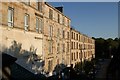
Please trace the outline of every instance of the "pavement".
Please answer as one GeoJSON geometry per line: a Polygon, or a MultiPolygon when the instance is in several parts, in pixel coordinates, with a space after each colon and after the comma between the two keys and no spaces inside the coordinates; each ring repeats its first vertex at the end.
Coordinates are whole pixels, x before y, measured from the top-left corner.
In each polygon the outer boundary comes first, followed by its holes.
{"type": "Polygon", "coordinates": [[[106,80],[107,68],[109,65],[111,60],[109,59],[103,59],[105,60],[100,62],[101,66],[100,71],[99,69],[95,77],[95,80],[106,80]]]}

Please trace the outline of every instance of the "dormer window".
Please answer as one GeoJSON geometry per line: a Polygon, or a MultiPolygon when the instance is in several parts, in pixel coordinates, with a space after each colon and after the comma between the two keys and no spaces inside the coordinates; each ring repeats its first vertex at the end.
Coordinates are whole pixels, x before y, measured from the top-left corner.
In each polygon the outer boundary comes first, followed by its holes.
{"type": "Polygon", "coordinates": [[[38,2],[40,1],[38,0],[36,2],[36,9],[40,11],[41,13],[42,11],[42,2],[38,2]]]}

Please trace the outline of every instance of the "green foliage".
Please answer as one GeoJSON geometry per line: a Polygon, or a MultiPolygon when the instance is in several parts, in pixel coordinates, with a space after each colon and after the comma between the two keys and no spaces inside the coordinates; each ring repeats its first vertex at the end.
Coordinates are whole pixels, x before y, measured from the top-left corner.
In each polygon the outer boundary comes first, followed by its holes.
{"type": "Polygon", "coordinates": [[[75,65],[74,69],[78,72],[82,70],[83,64],[84,63],[79,62],[75,65]]]}
{"type": "Polygon", "coordinates": [[[61,63],[61,64],[56,65],[54,69],[54,72],[56,72],[56,74],[59,74],[63,69],[67,67],[67,66],[61,63]]]}
{"type": "Polygon", "coordinates": [[[93,65],[94,65],[92,61],[85,61],[84,66],[83,68],[86,74],[88,74],[91,70],[92,68],[93,70],[93,65]]]}
{"type": "Polygon", "coordinates": [[[95,54],[96,58],[110,58],[111,55],[115,54],[120,43],[120,38],[116,38],[114,39],[110,38],[106,39],[102,38],[94,38],[95,40],[95,54]]]}

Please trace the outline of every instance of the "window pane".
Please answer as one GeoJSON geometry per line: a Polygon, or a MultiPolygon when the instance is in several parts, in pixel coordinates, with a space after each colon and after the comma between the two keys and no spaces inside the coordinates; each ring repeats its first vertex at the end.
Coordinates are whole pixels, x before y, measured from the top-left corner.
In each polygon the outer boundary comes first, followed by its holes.
{"type": "Polygon", "coordinates": [[[8,26],[13,26],[13,17],[14,9],[10,7],[8,9],[8,26]]]}
{"type": "Polygon", "coordinates": [[[42,19],[40,19],[40,23],[39,30],[41,34],[42,32],[42,28],[43,30],[42,26],[43,28],[42,23],[42,19]]]}
{"type": "Polygon", "coordinates": [[[38,6],[38,0],[36,0],[36,9],[38,10],[39,9],[38,6]]]}
{"type": "Polygon", "coordinates": [[[51,26],[49,26],[49,37],[52,37],[53,27],[51,26]]]}
{"type": "Polygon", "coordinates": [[[39,29],[38,26],[39,26],[38,22],[38,18],[36,18],[36,31],[37,33],[39,29]]]}
{"type": "Polygon", "coordinates": [[[42,12],[42,2],[39,2],[39,11],[42,12]]]}
{"type": "Polygon", "coordinates": [[[49,53],[52,53],[52,41],[49,41],[49,53]]]}
{"type": "Polygon", "coordinates": [[[24,24],[25,30],[29,30],[28,29],[29,23],[28,25],[29,15],[27,14],[25,14],[25,20],[24,24]]]}
{"type": "Polygon", "coordinates": [[[53,12],[50,8],[49,10],[49,18],[52,19],[53,19],[53,12]]]}
{"type": "Polygon", "coordinates": [[[28,17],[26,13],[25,18],[25,26],[29,25],[28,24],[28,17]]]}
{"type": "Polygon", "coordinates": [[[10,11],[10,21],[12,22],[13,19],[11,18],[13,18],[12,11],[11,9],[10,11]]]}

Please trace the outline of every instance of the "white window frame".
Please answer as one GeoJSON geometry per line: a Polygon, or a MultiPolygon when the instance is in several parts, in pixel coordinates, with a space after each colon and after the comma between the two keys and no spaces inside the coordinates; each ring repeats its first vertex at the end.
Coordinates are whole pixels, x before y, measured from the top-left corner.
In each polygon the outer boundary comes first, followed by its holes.
{"type": "Polygon", "coordinates": [[[39,26],[40,24],[39,29],[39,33],[42,33],[43,31],[43,23],[42,19],[39,19],[39,26]]]}
{"type": "Polygon", "coordinates": [[[39,32],[39,18],[36,17],[36,32],[39,32]]]}
{"type": "Polygon", "coordinates": [[[14,23],[14,9],[10,7],[8,7],[8,26],[13,27],[14,23]]]}
{"type": "Polygon", "coordinates": [[[41,19],[37,17],[36,18],[36,32],[41,33],[43,32],[43,23],[42,19],[41,19]]]}
{"type": "Polygon", "coordinates": [[[29,23],[29,14],[25,14],[24,19],[24,27],[25,31],[28,31],[29,23]]]}
{"type": "Polygon", "coordinates": [[[52,37],[53,33],[52,35],[53,31],[53,26],[50,25],[49,28],[49,37],[52,37]]]}

